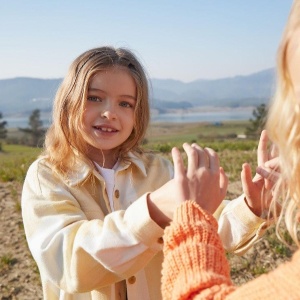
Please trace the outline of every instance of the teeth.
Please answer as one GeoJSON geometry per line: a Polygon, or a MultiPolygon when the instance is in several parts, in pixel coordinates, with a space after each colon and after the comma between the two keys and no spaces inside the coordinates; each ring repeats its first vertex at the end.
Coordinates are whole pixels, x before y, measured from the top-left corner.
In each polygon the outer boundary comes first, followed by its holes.
{"type": "Polygon", "coordinates": [[[98,127],[96,128],[104,132],[111,132],[115,131],[115,130],[111,128],[102,127],[98,127]]]}
{"type": "Polygon", "coordinates": [[[101,128],[101,130],[106,132],[110,132],[113,131],[109,128],[101,128]]]}

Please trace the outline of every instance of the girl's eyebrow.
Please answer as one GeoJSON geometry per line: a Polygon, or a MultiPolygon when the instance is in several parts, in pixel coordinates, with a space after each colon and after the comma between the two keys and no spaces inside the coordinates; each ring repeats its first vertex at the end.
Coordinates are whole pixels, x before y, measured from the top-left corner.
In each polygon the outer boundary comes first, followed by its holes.
{"type": "MultiPolygon", "coordinates": [[[[88,90],[90,92],[94,92],[92,91],[97,92],[101,92],[105,93],[105,91],[101,90],[101,89],[89,87],[88,90]]],[[[130,98],[134,100],[135,101],[137,101],[136,97],[135,97],[131,95],[124,94],[119,96],[123,97],[130,98]]]]}
{"type": "Polygon", "coordinates": [[[127,94],[123,95],[119,95],[122,97],[129,98],[135,101],[137,101],[136,97],[129,95],[125,95],[127,94]]]}
{"type": "Polygon", "coordinates": [[[89,87],[88,90],[89,91],[98,91],[105,92],[103,90],[96,88],[89,87]]]}

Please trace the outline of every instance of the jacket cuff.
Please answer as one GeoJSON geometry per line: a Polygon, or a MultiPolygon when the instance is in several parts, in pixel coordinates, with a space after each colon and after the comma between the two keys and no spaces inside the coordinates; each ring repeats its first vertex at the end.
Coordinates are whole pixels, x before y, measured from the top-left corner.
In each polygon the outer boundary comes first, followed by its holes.
{"type": "Polygon", "coordinates": [[[236,204],[233,208],[233,214],[237,216],[247,227],[256,227],[267,221],[267,220],[258,216],[254,214],[248,206],[244,195],[242,195],[235,200],[234,200],[236,204]]]}
{"type": "Polygon", "coordinates": [[[244,245],[240,244],[236,249],[234,253],[238,255],[242,255],[258,241],[265,234],[267,230],[273,222],[273,220],[268,220],[258,216],[254,214],[248,206],[244,195],[242,195],[237,199],[233,201],[237,201],[235,206],[233,208],[233,214],[248,228],[253,228],[254,232],[252,237],[248,239],[244,245]]]}
{"type": "Polygon", "coordinates": [[[137,238],[143,243],[148,246],[157,250],[162,250],[162,238],[164,231],[156,222],[151,219],[148,209],[147,198],[148,193],[142,196],[134,202],[126,209],[124,217],[128,225],[130,231],[132,231],[137,238]]]}

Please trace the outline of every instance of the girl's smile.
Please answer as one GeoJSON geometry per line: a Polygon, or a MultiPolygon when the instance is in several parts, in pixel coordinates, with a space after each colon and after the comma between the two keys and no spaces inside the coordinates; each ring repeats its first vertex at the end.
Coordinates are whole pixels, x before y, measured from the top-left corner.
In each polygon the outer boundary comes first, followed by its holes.
{"type": "Polygon", "coordinates": [[[109,137],[109,134],[113,134],[118,132],[118,130],[110,126],[104,125],[97,125],[92,127],[97,131],[95,134],[102,134],[104,137],[106,133],[109,137]]]}

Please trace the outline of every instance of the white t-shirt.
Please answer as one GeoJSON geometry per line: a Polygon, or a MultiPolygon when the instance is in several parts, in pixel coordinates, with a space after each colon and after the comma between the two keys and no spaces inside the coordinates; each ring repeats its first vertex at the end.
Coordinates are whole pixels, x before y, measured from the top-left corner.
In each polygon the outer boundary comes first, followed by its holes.
{"type": "Polygon", "coordinates": [[[113,193],[115,181],[115,176],[114,178],[115,173],[115,169],[116,169],[118,165],[118,160],[111,170],[100,166],[95,162],[94,163],[97,168],[99,172],[103,177],[105,181],[106,185],[106,189],[109,200],[110,206],[112,211],[114,211],[113,198],[113,193]]]}

